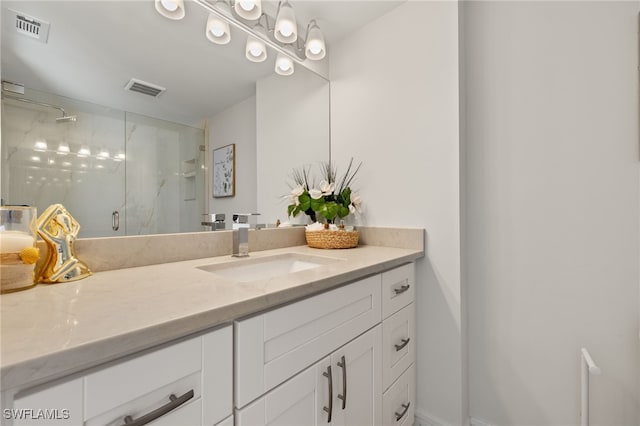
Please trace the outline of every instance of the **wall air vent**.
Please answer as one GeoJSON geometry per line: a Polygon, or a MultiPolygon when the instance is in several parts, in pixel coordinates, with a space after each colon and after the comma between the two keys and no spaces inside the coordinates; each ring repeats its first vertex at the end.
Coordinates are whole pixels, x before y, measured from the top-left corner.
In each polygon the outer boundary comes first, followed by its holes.
{"type": "Polygon", "coordinates": [[[144,81],[132,78],[125,87],[125,90],[136,92],[153,97],[157,97],[167,89],[144,81]]]}
{"type": "Polygon", "coordinates": [[[8,12],[9,18],[13,23],[14,27],[18,34],[24,35],[39,41],[43,43],[47,43],[49,34],[50,24],[47,22],[40,19],[29,16],[27,14],[9,9],[8,12]]]}

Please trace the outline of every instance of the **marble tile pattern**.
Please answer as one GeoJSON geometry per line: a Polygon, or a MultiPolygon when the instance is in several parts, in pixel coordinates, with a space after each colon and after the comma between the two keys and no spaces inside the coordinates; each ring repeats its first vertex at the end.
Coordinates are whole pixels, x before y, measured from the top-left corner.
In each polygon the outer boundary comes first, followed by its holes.
{"type": "MultiPolygon", "coordinates": [[[[91,368],[127,355],[223,324],[244,316],[290,302],[424,257],[424,250],[364,245],[354,249],[342,250],[321,250],[300,246],[252,252],[251,259],[286,253],[332,257],[334,261],[318,267],[274,278],[242,283],[197,269],[198,266],[214,263],[240,262],[244,260],[225,255],[185,261],[99,272],[81,281],[50,285],[40,285],[30,290],[2,295],[1,354],[0,378],[3,390],[20,390],[91,368]]],[[[153,248],[142,242],[137,250],[175,252],[176,248],[170,242],[172,236],[158,236],[153,248]]],[[[206,237],[230,244],[230,233],[215,234],[211,233],[190,234],[192,239],[202,235],[203,240],[193,245],[204,249],[206,237]]],[[[254,242],[268,239],[267,229],[254,233],[254,242]]],[[[126,237],[131,241],[137,241],[138,237],[126,237]]],[[[97,260],[87,258],[88,263],[97,260]]]]}
{"type": "Polygon", "coordinates": [[[204,130],[37,91],[30,91],[27,98],[62,106],[71,114],[77,116],[76,122],[56,123],[61,111],[3,98],[2,120],[2,192],[5,204],[37,206],[39,213],[51,204],[62,203],[82,225],[80,236],[118,236],[200,231],[201,212],[205,212],[203,155],[199,148],[204,142],[204,130]],[[112,214],[115,210],[120,213],[120,230],[112,230],[112,214]],[[194,161],[192,176],[186,178],[183,169],[186,160],[194,161]],[[68,152],[61,151],[59,146],[67,146],[68,152]]]}

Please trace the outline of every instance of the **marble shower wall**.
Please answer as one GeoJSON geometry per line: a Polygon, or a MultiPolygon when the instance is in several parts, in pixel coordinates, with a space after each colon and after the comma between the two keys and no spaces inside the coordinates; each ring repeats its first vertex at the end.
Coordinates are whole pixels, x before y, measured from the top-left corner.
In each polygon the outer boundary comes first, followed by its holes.
{"type": "Polygon", "coordinates": [[[5,204],[35,205],[40,213],[50,204],[63,203],[82,225],[80,237],[94,237],[194,231],[200,230],[200,213],[204,211],[204,153],[199,152],[199,146],[204,144],[204,130],[189,127],[37,91],[26,90],[25,98],[61,106],[71,115],[77,115],[77,122],[56,123],[56,119],[62,115],[61,111],[5,98],[2,102],[2,199],[5,204]],[[115,210],[120,213],[120,230],[112,230],[112,214],[115,210]],[[185,175],[185,167],[190,169],[185,175]]]}
{"type": "Polygon", "coordinates": [[[200,219],[204,201],[204,171],[202,167],[204,156],[198,148],[204,144],[204,131],[131,113],[127,113],[126,120],[127,170],[126,201],[127,208],[126,223],[127,235],[140,235],[194,231],[201,230],[200,219]]]}

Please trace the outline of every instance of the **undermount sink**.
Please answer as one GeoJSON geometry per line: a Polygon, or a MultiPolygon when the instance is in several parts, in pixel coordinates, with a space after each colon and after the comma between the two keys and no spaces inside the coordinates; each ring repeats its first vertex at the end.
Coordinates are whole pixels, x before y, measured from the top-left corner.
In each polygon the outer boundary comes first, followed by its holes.
{"type": "Polygon", "coordinates": [[[341,260],[335,258],[320,256],[308,255],[293,253],[285,253],[283,254],[266,257],[262,257],[239,259],[229,262],[204,265],[196,267],[198,269],[240,282],[248,282],[272,278],[315,268],[341,260]]]}

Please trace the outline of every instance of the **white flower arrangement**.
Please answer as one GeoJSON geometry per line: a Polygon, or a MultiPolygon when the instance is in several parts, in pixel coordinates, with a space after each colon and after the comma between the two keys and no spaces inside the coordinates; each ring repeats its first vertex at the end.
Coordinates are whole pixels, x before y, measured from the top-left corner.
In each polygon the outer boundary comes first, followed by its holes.
{"type": "Polygon", "coordinates": [[[352,158],[345,173],[341,178],[337,179],[337,169],[329,163],[323,163],[321,168],[322,179],[317,187],[310,179],[310,167],[305,167],[293,171],[293,177],[294,185],[287,197],[291,203],[288,207],[288,216],[295,216],[304,211],[315,223],[319,215],[329,223],[333,223],[338,218],[342,218],[361,212],[362,197],[351,190],[351,185],[362,164],[361,162],[354,170],[352,158]]]}

